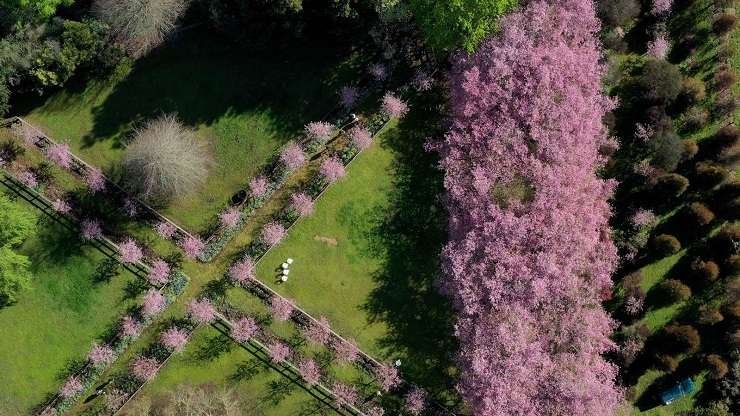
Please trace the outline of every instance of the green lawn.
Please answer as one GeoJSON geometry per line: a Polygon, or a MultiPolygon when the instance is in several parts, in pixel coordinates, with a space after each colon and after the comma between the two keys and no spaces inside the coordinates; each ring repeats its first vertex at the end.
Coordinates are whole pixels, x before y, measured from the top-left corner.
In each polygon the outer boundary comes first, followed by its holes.
{"type": "MultiPolygon", "coordinates": [[[[94,340],[105,332],[127,308],[135,303],[134,295],[129,295],[128,286],[139,279],[128,272],[124,272],[107,282],[95,282],[96,267],[106,257],[91,245],[81,245],[76,235],[44,216],[40,224],[38,234],[25,242],[20,251],[31,259],[34,278],[30,287],[21,294],[17,304],[0,309],[0,408],[3,415],[28,415],[31,408],[42,403],[47,395],[56,391],[61,384],[59,376],[72,361],[84,359],[94,340]]],[[[37,211],[30,204],[23,203],[31,210],[37,211]]]]}
{"type": "Polygon", "coordinates": [[[203,28],[182,35],[181,39],[136,62],[131,73],[121,81],[92,81],[84,85],[72,83],[40,104],[35,102],[25,104],[29,109],[24,117],[47,131],[55,139],[68,141],[75,152],[84,159],[109,171],[120,161],[133,127],[142,122],[163,113],[176,112],[184,123],[196,129],[197,136],[208,143],[214,162],[203,188],[172,203],[164,212],[191,231],[203,231],[233,194],[247,182],[280,146],[297,135],[305,123],[321,118],[337,104],[337,90],[344,84],[357,80],[365,64],[362,55],[346,48],[313,41],[309,47],[302,40],[283,45],[258,46],[250,41],[236,46],[203,28]]]}

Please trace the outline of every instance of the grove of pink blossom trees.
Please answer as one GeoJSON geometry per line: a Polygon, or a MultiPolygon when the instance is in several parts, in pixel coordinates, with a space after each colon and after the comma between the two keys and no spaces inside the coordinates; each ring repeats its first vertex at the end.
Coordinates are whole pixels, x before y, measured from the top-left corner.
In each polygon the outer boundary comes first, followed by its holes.
{"type": "Polygon", "coordinates": [[[611,415],[621,400],[620,390],[615,386],[616,368],[601,356],[613,347],[609,337],[614,325],[601,306],[602,294],[611,292],[611,274],[618,258],[608,228],[610,209],[607,201],[615,184],[600,179],[596,173],[605,162],[598,149],[609,142],[601,118],[615,105],[600,93],[600,81],[605,69],[600,65],[599,26],[592,0],[533,1],[500,21],[501,32],[488,39],[474,55],[457,54],[450,79],[452,122],[449,132],[437,146],[442,156],[449,212],[449,242],[443,251],[444,275],[442,286],[457,308],[456,334],[461,342],[458,359],[462,375],[458,388],[473,414],[482,416],[535,415],[611,415]]]}

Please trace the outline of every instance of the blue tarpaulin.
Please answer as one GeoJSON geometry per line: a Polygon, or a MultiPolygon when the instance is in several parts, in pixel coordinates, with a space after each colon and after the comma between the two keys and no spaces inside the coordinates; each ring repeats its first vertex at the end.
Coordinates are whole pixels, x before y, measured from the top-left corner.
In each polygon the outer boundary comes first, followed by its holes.
{"type": "Polygon", "coordinates": [[[664,405],[670,404],[672,402],[692,392],[694,388],[693,382],[690,378],[686,378],[674,387],[665,391],[661,395],[661,399],[664,405]]]}

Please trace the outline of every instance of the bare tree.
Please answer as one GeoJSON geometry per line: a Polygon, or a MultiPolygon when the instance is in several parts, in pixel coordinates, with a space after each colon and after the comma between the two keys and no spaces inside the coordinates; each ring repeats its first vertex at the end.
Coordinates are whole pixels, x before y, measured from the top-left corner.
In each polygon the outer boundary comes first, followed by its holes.
{"type": "Polygon", "coordinates": [[[142,56],[163,42],[167,36],[175,29],[177,21],[186,8],[187,0],[94,0],[93,11],[98,18],[110,25],[111,30],[117,41],[123,45],[129,54],[135,57],[142,56]]]}
{"type": "Polygon", "coordinates": [[[162,203],[195,190],[204,182],[210,161],[206,147],[194,137],[193,131],[183,126],[173,114],[162,116],[149,122],[142,128],[136,130],[133,143],[128,147],[123,163],[125,176],[124,180],[129,189],[148,202],[162,203]]]}

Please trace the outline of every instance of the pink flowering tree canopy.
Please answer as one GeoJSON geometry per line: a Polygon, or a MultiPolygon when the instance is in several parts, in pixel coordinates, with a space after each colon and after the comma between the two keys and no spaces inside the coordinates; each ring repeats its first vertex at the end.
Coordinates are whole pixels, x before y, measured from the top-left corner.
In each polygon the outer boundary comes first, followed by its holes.
{"type": "Polygon", "coordinates": [[[88,354],[88,360],[95,366],[106,365],[112,362],[114,358],[115,354],[114,350],[110,346],[103,344],[95,344],[92,348],[88,354]]]}
{"type": "Polygon", "coordinates": [[[175,234],[177,230],[175,226],[171,223],[167,221],[161,221],[155,226],[155,230],[159,236],[165,239],[171,239],[175,234]]]}
{"type": "Polygon", "coordinates": [[[251,179],[248,185],[250,191],[250,195],[254,198],[259,198],[265,195],[267,191],[269,183],[267,179],[263,176],[258,176],[251,179]]]}
{"type": "Polygon", "coordinates": [[[188,305],[188,314],[193,321],[200,324],[204,324],[214,322],[216,315],[216,308],[210,300],[206,298],[201,298],[203,299],[191,301],[188,305]]]}
{"type": "Polygon", "coordinates": [[[159,362],[155,359],[141,356],[137,356],[131,363],[131,370],[133,375],[138,379],[143,382],[150,380],[155,376],[159,368],[159,362]]]}
{"type": "Polygon", "coordinates": [[[648,55],[655,57],[657,59],[665,59],[667,55],[670,48],[670,44],[666,37],[665,33],[660,32],[656,34],[653,40],[649,41],[647,51],[648,55]]]}
{"type": "Polygon", "coordinates": [[[359,349],[354,340],[350,338],[345,341],[340,339],[335,339],[333,343],[333,347],[337,358],[340,362],[347,363],[354,363],[358,359],[359,353],[359,349]]]}
{"type": "Polygon", "coordinates": [[[165,308],[167,303],[165,298],[162,293],[157,290],[153,289],[149,289],[144,298],[141,310],[142,315],[146,317],[152,317],[160,312],[165,308]]]}
{"type": "Polygon", "coordinates": [[[381,63],[377,63],[369,66],[369,72],[372,77],[377,81],[381,81],[381,82],[386,80],[388,76],[388,71],[385,65],[381,63]]]}
{"type": "Polygon", "coordinates": [[[156,286],[160,286],[164,284],[169,280],[169,276],[171,271],[170,265],[165,261],[161,259],[157,259],[152,262],[149,272],[147,276],[147,281],[151,284],[156,286]]]}
{"type": "Polygon", "coordinates": [[[358,399],[358,395],[356,390],[352,387],[342,383],[337,382],[333,385],[332,390],[333,394],[334,394],[337,406],[341,407],[350,406],[354,406],[358,399]]]}
{"type": "Polygon", "coordinates": [[[401,118],[408,113],[409,109],[407,104],[399,98],[391,93],[387,93],[383,98],[381,108],[382,113],[391,118],[401,118]]]}
{"type": "Polygon", "coordinates": [[[280,160],[283,164],[288,170],[294,170],[298,168],[304,164],[306,160],[306,156],[303,150],[300,145],[296,144],[291,144],[283,150],[280,156],[280,160]]]}
{"type": "Polygon", "coordinates": [[[276,222],[270,222],[263,227],[261,234],[261,238],[263,242],[269,246],[277,245],[286,235],[286,231],[284,227],[280,224],[276,222]]]}
{"type": "Polygon", "coordinates": [[[290,354],[290,348],[285,344],[277,340],[268,347],[268,354],[273,362],[278,363],[282,363],[287,359],[290,354]]]}
{"type": "Polygon", "coordinates": [[[83,239],[88,240],[93,240],[102,237],[102,230],[101,225],[99,221],[95,219],[84,219],[81,223],[81,235],[83,239]]]}
{"type": "Polygon", "coordinates": [[[341,161],[334,157],[330,157],[323,161],[320,167],[320,174],[330,183],[332,183],[346,175],[345,168],[341,161]]]}
{"type": "Polygon", "coordinates": [[[138,245],[133,239],[129,238],[119,245],[119,250],[121,262],[125,264],[134,263],[139,261],[142,259],[143,255],[142,249],[138,245]]]}
{"type": "Polygon", "coordinates": [[[121,336],[130,337],[136,337],[140,334],[142,327],[141,323],[134,318],[130,316],[124,316],[122,319],[119,332],[121,336]]]}
{"type": "Polygon", "coordinates": [[[320,345],[327,345],[331,337],[331,333],[330,324],[327,318],[322,316],[316,321],[312,321],[304,331],[304,336],[309,342],[320,345]]]}
{"type": "Polygon", "coordinates": [[[326,122],[321,121],[317,122],[312,122],[307,124],[304,128],[305,133],[307,137],[314,140],[318,140],[323,142],[329,140],[332,136],[336,128],[333,124],[326,122]]]}
{"type": "Polygon", "coordinates": [[[356,87],[350,86],[344,86],[339,90],[340,103],[346,110],[350,110],[355,106],[359,97],[359,93],[356,87]]]}
{"type": "Polygon", "coordinates": [[[400,376],[398,370],[394,365],[390,364],[384,364],[375,368],[374,372],[376,380],[380,383],[382,389],[387,392],[393,388],[399,385],[401,381],[400,376]]]}
{"type": "Polygon", "coordinates": [[[61,387],[59,392],[61,396],[68,399],[76,396],[84,389],[82,382],[78,378],[74,376],[70,376],[61,387]]]}
{"type": "Polygon", "coordinates": [[[175,327],[171,327],[161,333],[160,338],[161,344],[170,350],[174,352],[181,352],[184,348],[188,341],[188,335],[186,331],[180,328],[175,327]]]}
{"type": "Polygon", "coordinates": [[[66,169],[70,169],[72,162],[72,157],[69,145],[65,143],[51,144],[46,150],[46,157],[52,162],[66,169]]]}
{"type": "Polygon", "coordinates": [[[231,336],[238,342],[245,342],[252,338],[258,332],[259,328],[254,318],[247,316],[243,316],[233,322],[233,326],[231,328],[231,336]]]}
{"type": "Polygon", "coordinates": [[[426,406],[426,392],[418,387],[414,387],[405,395],[404,400],[404,409],[410,414],[414,416],[418,416],[422,413],[426,406]]]}
{"type": "Polygon", "coordinates": [[[234,284],[239,285],[243,285],[250,280],[255,278],[255,265],[253,260],[249,256],[245,256],[245,257],[238,261],[233,264],[230,268],[228,274],[229,278],[234,284]]]}
{"type": "Polygon", "coordinates": [[[66,214],[70,212],[71,210],[71,205],[65,200],[57,198],[52,203],[52,207],[54,211],[62,214],[66,214]]]}
{"type": "Polygon", "coordinates": [[[25,170],[16,175],[18,180],[24,185],[29,188],[35,188],[39,185],[37,177],[30,171],[25,170]]]}
{"type": "Polygon", "coordinates": [[[205,247],[205,243],[199,238],[195,236],[186,236],[180,243],[181,248],[187,257],[192,258],[196,258],[201,255],[205,247]]]}
{"type": "Polygon", "coordinates": [[[313,385],[317,384],[320,380],[321,376],[321,372],[319,367],[314,360],[307,358],[298,363],[298,369],[301,376],[305,382],[309,385],[313,385]]]}
{"type": "Polygon", "coordinates": [[[83,178],[89,189],[93,193],[101,192],[105,189],[106,183],[105,178],[100,170],[96,168],[89,167],[84,174],[83,178]]]}
{"type": "Polygon", "coordinates": [[[452,300],[457,311],[456,334],[460,342],[458,361],[461,373],[458,389],[473,415],[498,416],[537,414],[544,409],[554,409],[548,414],[576,416],[613,414],[623,397],[615,384],[617,369],[602,356],[614,346],[609,337],[615,325],[600,305],[603,293],[611,293],[611,275],[617,263],[617,253],[609,235],[610,199],[614,184],[596,176],[605,161],[598,150],[609,141],[601,119],[615,104],[600,93],[604,70],[598,38],[599,23],[591,0],[568,0],[557,2],[533,0],[499,21],[501,31],[485,41],[474,55],[457,55],[450,79],[451,128],[438,146],[442,157],[449,216],[449,241],[444,250],[442,289],[452,300]]]}
{"type": "Polygon", "coordinates": [[[371,132],[367,129],[361,126],[357,126],[348,131],[353,144],[357,149],[361,151],[367,149],[371,145],[372,141],[372,136],[371,132]]]}
{"type": "Polygon", "coordinates": [[[311,215],[313,213],[314,203],[310,196],[305,193],[301,192],[291,194],[291,208],[299,215],[303,217],[311,215]]]}
{"type": "Polygon", "coordinates": [[[219,218],[221,225],[227,228],[235,228],[239,223],[242,217],[241,211],[233,207],[224,211],[219,214],[219,218]]]}
{"type": "Polygon", "coordinates": [[[286,321],[290,318],[294,308],[290,301],[280,296],[274,295],[271,300],[271,306],[270,308],[273,318],[279,321],[286,321]]]}

